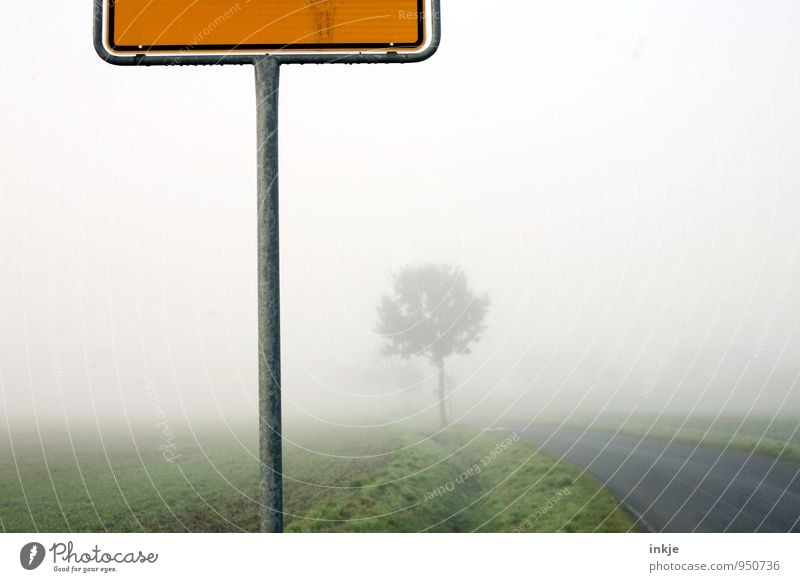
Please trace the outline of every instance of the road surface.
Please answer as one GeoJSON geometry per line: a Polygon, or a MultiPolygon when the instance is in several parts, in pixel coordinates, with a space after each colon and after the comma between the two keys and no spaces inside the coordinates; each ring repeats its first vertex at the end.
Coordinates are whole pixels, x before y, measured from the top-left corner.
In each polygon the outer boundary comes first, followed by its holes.
{"type": "Polygon", "coordinates": [[[562,456],[582,468],[604,483],[612,493],[628,507],[646,529],[663,532],[800,532],[800,465],[765,457],[676,443],[670,444],[666,440],[594,431],[584,433],[583,429],[542,425],[534,425],[526,429],[516,431],[523,438],[558,456],[562,456]]]}

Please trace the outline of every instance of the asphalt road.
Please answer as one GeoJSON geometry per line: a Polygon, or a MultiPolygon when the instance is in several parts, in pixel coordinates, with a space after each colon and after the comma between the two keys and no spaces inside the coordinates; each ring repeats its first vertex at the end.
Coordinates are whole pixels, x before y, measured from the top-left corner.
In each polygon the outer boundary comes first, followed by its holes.
{"type": "Polygon", "coordinates": [[[647,529],[663,532],[800,532],[800,465],[764,457],[675,443],[670,444],[665,440],[593,431],[585,432],[577,428],[534,425],[518,433],[525,439],[543,447],[548,452],[564,457],[602,481],[615,496],[625,504],[647,529]]]}

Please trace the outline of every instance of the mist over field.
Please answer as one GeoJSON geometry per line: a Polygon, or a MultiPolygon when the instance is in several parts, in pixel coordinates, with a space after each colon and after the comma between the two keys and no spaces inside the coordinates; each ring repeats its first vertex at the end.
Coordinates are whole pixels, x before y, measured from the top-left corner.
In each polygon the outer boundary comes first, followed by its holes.
{"type": "MultiPolygon", "coordinates": [[[[800,291],[800,36],[800,5],[791,1],[762,2],[511,2],[487,12],[477,0],[447,3],[444,45],[434,60],[413,66],[283,67],[281,97],[282,313],[284,419],[286,425],[363,426],[434,423],[437,415],[436,370],[427,361],[382,355],[376,308],[400,266],[444,262],[462,268],[474,290],[491,298],[486,331],[471,353],[450,358],[445,365],[453,389],[449,421],[470,424],[636,415],[796,417],[800,406],[800,291]]],[[[0,44],[27,47],[20,22],[38,22],[41,35],[61,38],[56,66],[45,47],[0,52],[0,73],[14,88],[0,92],[0,322],[0,410],[11,431],[69,424],[110,426],[200,423],[225,427],[257,422],[255,104],[250,67],[124,69],[109,67],[91,54],[89,4],[10,5],[0,25],[0,44]]]]}

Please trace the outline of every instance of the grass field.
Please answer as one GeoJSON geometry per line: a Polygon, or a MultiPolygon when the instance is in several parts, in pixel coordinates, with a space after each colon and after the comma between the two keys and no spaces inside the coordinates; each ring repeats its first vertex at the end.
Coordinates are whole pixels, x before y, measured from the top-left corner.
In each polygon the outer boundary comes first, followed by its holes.
{"type": "MultiPolygon", "coordinates": [[[[633,522],[599,483],[573,466],[542,453],[508,433],[480,433],[460,427],[431,438],[420,431],[393,428],[376,430],[301,430],[288,434],[284,454],[286,530],[291,532],[542,531],[629,531],[633,522]]],[[[167,445],[157,432],[85,431],[31,433],[0,441],[0,529],[4,531],[135,531],[174,532],[258,531],[258,482],[257,441],[254,432],[185,427],[178,430],[167,445]]]]}
{"type": "MultiPolygon", "coordinates": [[[[685,417],[673,416],[638,416],[626,421],[622,418],[605,417],[591,424],[591,429],[641,436],[671,440],[681,443],[735,451],[772,457],[787,461],[800,462],[800,420],[787,418],[743,418],[700,416],[685,417]]],[[[568,424],[583,428],[589,426],[589,422],[576,420],[568,424]]]]}
{"type": "Polygon", "coordinates": [[[790,461],[800,462],[800,422],[795,420],[754,418],[748,419],[694,417],[689,419],[667,418],[655,422],[641,421],[625,424],[624,431],[636,434],[644,434],[651,425],[650,437],[670,438],[674,436],[676,441],[688,444],[699,444],[705,446],[768,456],[790,461]]]}

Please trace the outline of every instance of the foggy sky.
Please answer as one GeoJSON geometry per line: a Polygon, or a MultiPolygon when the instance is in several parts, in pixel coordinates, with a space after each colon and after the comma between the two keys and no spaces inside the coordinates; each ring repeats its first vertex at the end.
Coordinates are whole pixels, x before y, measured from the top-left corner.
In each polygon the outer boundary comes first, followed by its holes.
{"type": "MultiPolygon", "coordinates": [[[[396,267],[427,260],[463,266],[477,292],[489,292],[492,305],[487,333],[471,355],[451,359],[454,418],[644,412],[796,414],[800,407],[800,291],[800,4],[791,1],[525,2],[490,3],[460,0],[443,6],[444,44],[427,63],[403,66],[291,66],[282,68],[281,139],[283,365],[286,418],[293,421],[386,423],[434,417],[434,370],[422,360],[403,363],[381,356],[375,307],[396,267]]],[[[46,3],[11,3],[0,23],[0,410],[21,424],[50,419],[152,420],[159,409],[175,420],[203,419],[221,423],[256,417],[255,93],[252,67],[114,68],[92,52],[90,2],[46,3]]]]}

